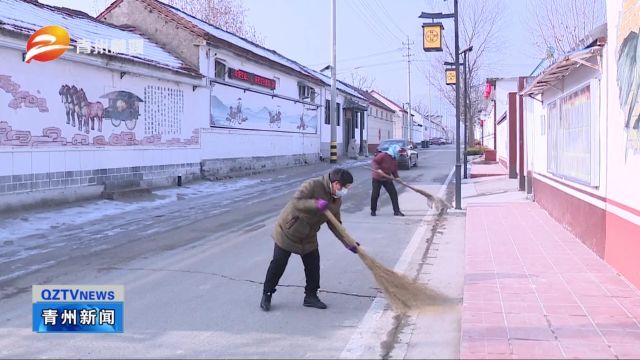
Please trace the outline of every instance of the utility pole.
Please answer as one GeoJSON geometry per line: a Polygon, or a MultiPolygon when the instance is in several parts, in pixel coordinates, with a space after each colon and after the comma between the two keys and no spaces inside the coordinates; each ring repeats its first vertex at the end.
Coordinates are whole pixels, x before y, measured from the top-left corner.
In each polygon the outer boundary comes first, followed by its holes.
{"type": "Polygon", "coordinates": [[[332,0],[331,4],[332,18],[332,27],[331,25],[332,32],[331,39],[332,43],[331,48],[331,87],[330,114],[331,132],[330,155],[330,163],[337,163],[337,137],[336,114],[336,61],[336,0],[332,0]]]}
{"type": "Polygon", "coordinates": [[[412,128],[413,128],[411,112],[411,56],[410,52],[412,43],[410,40],[408,35],[407,38],[407,43],[402,45],[407,45],[407,60],[408,68],[407,66],[408,72],[408,118],[407,125],[408,131],[407,135],[407,139],[410,143],[412,139],[412,128]]]}

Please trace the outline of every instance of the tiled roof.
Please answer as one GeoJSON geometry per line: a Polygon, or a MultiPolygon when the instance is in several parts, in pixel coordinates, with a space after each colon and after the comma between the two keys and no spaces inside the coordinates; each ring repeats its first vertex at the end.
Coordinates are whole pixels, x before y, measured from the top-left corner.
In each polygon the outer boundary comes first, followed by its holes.
{"type": "MultiPolygon", "coordinates": [[[[262,46],[197,18],[179,9],[157,0],[138,0],[151,8],[159,14],[178,24],[188,31],[201,38],[212,43],[218,43],[223,42],[228,45],[237,49],[245,51],[247,55],[252,55],[287,68],[296,72],[304,78],[317,82],[321,81],[314,73],[314,71],[282,55],[275,51],[262,46]]],[[[102,19],[115,8],[121,4],[123,0],[116,0],[101,13],[97,18],[102,19]]]]}
{"type": "Polygon", "coordinates": [[[192,68],[176,57],[165,50],[154,42],[129,28],[121,27],[102,22],[80,11],[65,8],[42,4],[36,1],[6,0],[0,0],[0,27],[10,31],[23,34],[28,37],[35,31],[45,26],[56,25],[65,28],[69,33],[72,45],[77,45],[79,40],[87,40],[94,41],[104,39],[133,40],[143,40],[143,47],[142,54],[117,53],[108,55],[93,55],[97,56],[112,56],[152,65],[192,75],[200,75],[198,71],[192,68]]]}

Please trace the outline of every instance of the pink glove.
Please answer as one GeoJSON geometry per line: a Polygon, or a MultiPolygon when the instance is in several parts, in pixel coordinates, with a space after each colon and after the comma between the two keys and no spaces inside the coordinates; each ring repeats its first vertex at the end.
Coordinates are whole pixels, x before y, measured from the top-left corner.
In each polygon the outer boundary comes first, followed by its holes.
{"type": "Polygon", "coordinates": [[[315,206],[319,211],[323,211],[326,210],[328,206],[328,202],[326,200],[322,199],[316,199],[315,202],[315,206]]]}

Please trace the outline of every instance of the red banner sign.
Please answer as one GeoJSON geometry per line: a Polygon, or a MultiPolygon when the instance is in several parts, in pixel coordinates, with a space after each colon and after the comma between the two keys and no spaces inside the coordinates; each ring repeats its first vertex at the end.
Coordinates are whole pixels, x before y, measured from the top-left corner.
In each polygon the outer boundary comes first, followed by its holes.
{"type": "Polygon", "coordinates": [[[276,81],[272,79],[267,78],[251,73],[239,69],[235,69],[229,68],[228,73],[229,78],[232,79],[244,81],[255,85],[267,88],[274,90],[276,87],[276,81]]]}

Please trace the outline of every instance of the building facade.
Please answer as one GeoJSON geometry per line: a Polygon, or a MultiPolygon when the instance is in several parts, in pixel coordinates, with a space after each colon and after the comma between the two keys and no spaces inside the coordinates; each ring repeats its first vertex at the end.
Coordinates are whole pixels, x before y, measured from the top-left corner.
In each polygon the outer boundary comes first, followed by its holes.
{"type": "Polygon", "coordinates": [[[204,176],[213,178],[252,172],[265,169],[298,165],[317,161],[320,151],[321,123],[323,116],[324,82],[309,69],[275,52],[213,26],[178,9],[155,0],[115,0],[98,18],[118,25],[135,24],[138,30],[174,52],[186,63],[196,68],[204,75],[210,94],[208,105],[207,128],[202,130],[202,171],[204,176]]]}
{"type": "Polygon", "coordinates": [[[636,260],[640,251],[640,192],[635,190],[636,179],[640,176],[639,105],[634,93],[638,94],[640,83],[633,75],[637,65],[632,61],[638,52],[639,1],[607,1],[607,24],[594,30],[587,42],[587,47],[562,56],[528,84],[522,93],[528,97],[525,104],[527,139],[527,169],[532,172],[533,197],[550,215],[567,228],[588,247],[636,285],[640,287],[640,267],[636,260]]]}
{"type": "Polygon", "coordinates": [[[4,209],[34,204],[96,197],[104,190],[126,187],[171,185],[180,175],[187,181],[200,175],[201,130],[206,124],[201,122],[207,111],[198,104],[208,100],[208,91],[202,86],[202,77],[199,72],[151,41],[125,28],[103,24],[87,15],[33,2],[7,0],[0,3],[0,56],[3,60],[0,78],[0,191],[2,198],[0,208],[4,209]],[[25,44],[33,32],[52,23],[69,31],[72,48],[59,58],[48,62],[24,62],[25,44]],[[133,57],[125,48],[107,55],[97,42],[96,35],[117,40],[140,51],[133,57]],[[81,52],[80,47],[95,41],[88,53],[81,52]]]}
{"type": "Polygon", "coordinates": [[[370,94],[386,106],[394,110],[394,115],[392,116],[393,128],[393,138],[398,139],[408,139],[408,112],[401,106],[386,97],[379,92],[371,89],[370,94]]]}

